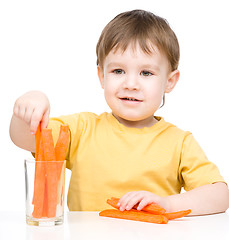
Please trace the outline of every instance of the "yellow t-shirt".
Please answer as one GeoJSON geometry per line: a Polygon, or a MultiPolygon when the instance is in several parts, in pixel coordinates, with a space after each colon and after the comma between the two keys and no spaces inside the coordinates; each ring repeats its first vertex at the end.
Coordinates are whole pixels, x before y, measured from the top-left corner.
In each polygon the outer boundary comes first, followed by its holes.
{"type": "Polygon", "coordinates": [[[48,127],[53,129],[54,142],[56,142],[59,132],[59,126],[64,123],[69,125],[70,129],[70,142],[68,152],[66,158],[66,165],[72,172],[69,187],[67,203],[70,211],[78,210],[91,211],[99,211],[108,207],[106,203],[106,199],[112,197],[120,197],[130,191],[138,191],[143,190],[152,192],[160,196],[166,196],[180,193],[182,186],[187,191],[200,186],[224,180],[215,165],[207,159],[204,153],[190,132],[186,132],[167,122],[162,117],[156,117],[159,121],[151,127],[140,129],[126,127],[118,122],[114,116],[110,113],[105,113],[98,115],[91,113],[80,113],[51,119],[48,127]]]}

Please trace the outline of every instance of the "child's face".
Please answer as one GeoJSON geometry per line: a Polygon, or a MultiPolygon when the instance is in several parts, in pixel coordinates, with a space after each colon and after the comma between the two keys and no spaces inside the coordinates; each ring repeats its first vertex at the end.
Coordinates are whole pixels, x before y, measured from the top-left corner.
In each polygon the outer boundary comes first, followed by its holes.
{"type": "Polygon", "coordinates": [[[101,84],[104,89],[105,98],[115,117],[123,124],[129,126],[141,127],[151,126],[155,123],[154,114],[160,106],[164,93],[169,92],[173,89],[179,77],[179,71],[170,72],[169,64],[166,57],[155,47],[151,55],[144,53],[141,49],[139,45],[136,45],[136,49],[134,51],[131,44],[123,53],[119,48],[116,52],[112,51],[108,54],[104,61],[103,70],[98,67],[98,72],[101,84]]]}

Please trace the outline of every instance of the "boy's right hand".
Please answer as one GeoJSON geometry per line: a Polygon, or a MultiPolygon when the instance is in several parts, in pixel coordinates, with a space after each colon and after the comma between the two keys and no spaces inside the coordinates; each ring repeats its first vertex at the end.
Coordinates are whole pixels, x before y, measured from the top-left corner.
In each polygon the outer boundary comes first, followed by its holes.
{"type": "Polygon", "coordinates": [[[42,129],[48,127],[50,108],[50,104],[48,99],[46,95],[43,93],[39,91],[31,91],[26,93],[17,99],[15,103],[13,111],[15,116],[20,119],[24,121],[29,125],[31,133],[35,135],[38,126],[41,121],[41,127],[42,129]]]}

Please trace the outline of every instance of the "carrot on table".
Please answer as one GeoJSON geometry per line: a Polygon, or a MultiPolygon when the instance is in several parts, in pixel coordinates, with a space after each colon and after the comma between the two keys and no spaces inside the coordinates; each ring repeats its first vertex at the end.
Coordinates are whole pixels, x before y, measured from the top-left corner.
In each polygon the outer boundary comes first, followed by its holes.
{"type": "Polygon", "coordinates": [[[169,219],[170,220],[171,220],[179,218],[186,216],[191,213],[191,209],[187,209],[189,210],[186,210],[175,212],[168,213],[162,214],[169,219]]]}
{"type": "Polygon", "coordinates": [[[155,215],[141,211],[133,210],[123,211],[112,209],[106,209],[108,210],[104,210],[99,213],[99,216],[109,217],[116,218],[131,220],[138,221],[153,223],[164,224],[168,223],[168,219],[165,216],[161,215],[155,215]]]}
{"type": "MultiPolygon", "coordinates": [[[[163,214],[167,211],[159,205],[155,203],[152,203],[148,205],[143,208],[142,211],[148,212],[154,214],[163,214]]],[[[118,201],[119,203],[119,198],[116,198],[112,197],[112,198],[107,200],[107,203],[116,208],[119,209],[119,207],[117,205],[118,201]]],[[[137,209],[138,204],[134,206],[133,209],[137,209]]]]}

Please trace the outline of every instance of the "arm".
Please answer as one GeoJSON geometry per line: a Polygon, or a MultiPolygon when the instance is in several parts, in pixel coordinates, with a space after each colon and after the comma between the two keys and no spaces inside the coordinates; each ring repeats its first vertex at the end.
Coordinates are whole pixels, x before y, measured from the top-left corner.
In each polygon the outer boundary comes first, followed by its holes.
{"type": "Polygon", "coordinates": [[[10,136],[12,141],[19,147],[29,151],[35,152],[35,139],[34,135],[40,122],[41,122],[41,128],[47,127],[49,119],[50,107],[49,101],[45,94],[41,92],[37,91],[31,91],[18,98],[15,103],[13,111],[13,114],[10,125],[10,136]]]}
{"type": "Polygon", "coordinates": [[[150,203],[154,202],[160,205],[165,208],[167,212],[174,212],[182,210],[191,209],[192,211],[190,215],[199,215],[212,214],[216,213],[225,212],[229,207],[229,192],[228,188],[226,184],[222,182],[217,182],[219,183],[210,184],[202,186],[181,194],[172,195],[167,197],[161,197],[149,192],[144,191],[134,192],[130,192],[126,194],[120,199],[119,204],[121,211],[131,209],[135,204],[139,203],[138,210],[140,210],[150,203]]]}
{"type": "Polygon", "coordinates": [[[210,184],[202,186],[181,194],[169,196],[167,199],[168,201],[168,205],[171,210],[178,210],[191,208],[192,212],[190,215],[201,215],[218,213],[225,212],[229,207],[229,192],[228,188],[226,184],[222,182],[217,182],[219,183],[210,184]]]}

